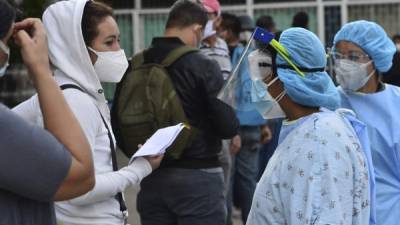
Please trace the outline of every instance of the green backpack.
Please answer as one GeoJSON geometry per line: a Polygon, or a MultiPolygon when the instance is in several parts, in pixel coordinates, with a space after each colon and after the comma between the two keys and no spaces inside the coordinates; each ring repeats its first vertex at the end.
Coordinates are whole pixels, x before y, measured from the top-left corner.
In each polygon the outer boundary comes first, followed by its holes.
{"type": "MultiPolygon", "coordinates": [[[[182,56],[186,54],[197,50],[187,46],[183,46],[171,51],[162,62],[161,64],[154,63],[144,64],[144,59],[143,52],[136,54],[132,60],[132,70],[124,75],[123,79],[117,86],[113,104],[111,111],[111,117],[112,125],[118,147],[123,151],[126,156],[131,157],[138,149],[138,144],[144,144],[149,137],[160,128],[174,125],[181,123],[189,124],[178,95],[166,69],[182,56]]],[[[187,126],[189,129],[183,129],[175,141],[168,149],[166,155],[175,159],[179,159],[182,154],[185,147],[190,144],[195,135],[196,131],[193,127],[187,126]]]]}

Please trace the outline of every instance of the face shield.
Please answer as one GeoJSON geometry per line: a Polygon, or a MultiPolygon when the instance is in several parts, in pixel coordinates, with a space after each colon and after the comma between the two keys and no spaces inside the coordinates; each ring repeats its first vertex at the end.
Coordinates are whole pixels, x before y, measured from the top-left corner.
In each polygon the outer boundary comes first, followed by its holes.
{"type": "Polygon", "coordinates": [[[266,51],[260,49],[256,49],[256,50],[250,53],[248,57],[249,63],[249,72],[251,80],[251,102],[254,107],[260,114],[264,119],[268,119],[285,118],[286,115],[279,105],[279,101],[285,96],[286,92],[284,90],[274,99],[268,90],[270,86],[274,84],[278,80],[278,76],[273,77],[273,64],[272,55],[266,51]]]}
{"type": "Polygon", "coordinates": [[[247,60],[248,58],[249,68],[249,75],[251,79],[251,80],[255,81],[256,80],[266,81],[267,82],[271,78],[273,71],[272,61],[272,57],[270,53],[261,49],[257,49],[248,54],[247,60]]]}
{"type": "Polygon", "coordinates": [[[294,71],[295,70],[300,76],[304,76],[303,72],[299,70],[291,60],[289,55],[285,48],[276,41],[273,34],[261,28],[256,27],[249,41],[244,49],[227,82],[217,97],[237,110],[246,111],[246,108],[241,105],[239,100],[241,92],[240,90],[244,89],[246,84],[248,87],[250,82],[251,100],[253,108],[249,107],[247,109],[252,110],[255,108],[265,119],[269,119],[285,117],[285,115],[278,103],[286,93],[282,92],[275,100],[268,92],[268,87],[274,83],[278,78],[272,79],[273,75],[273,62],[271,54],[269,50],[271,48],[283,57],[294,71]],[[248,69],[249,79],[246,80],[241,70],[248,69]],[[251,46],[255,46],[255,50],[251,47],[251,46]]]}

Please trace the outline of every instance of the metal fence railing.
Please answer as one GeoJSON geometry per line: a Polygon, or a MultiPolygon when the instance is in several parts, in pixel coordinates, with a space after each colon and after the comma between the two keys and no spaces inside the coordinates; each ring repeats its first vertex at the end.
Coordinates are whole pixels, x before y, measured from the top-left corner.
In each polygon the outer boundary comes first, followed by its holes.
{"type": "MultiPolygon", "coordinates": [[[[309,29],[318,35],[326,47],[330,47],[335,33],[338,31],[343,24],[353,20],[363,19],[375,21],[384,27],[388,35],[392,36],[400,31],[400,0],[296,0],[220,0],[222,7],[222,11],[234,13],[238,15],[246,14],[256,19],[263,15],[269,15],[273,17],[276,23],[278,29],[283,30],[291,26],[293,15],[300,11],[308,12],[309,17],[309,29]]],[[[117,5],[115,12],[116,18],[120,28],[121,34],[121,43],[128,57],[149,46],[153,37],[162,35],[170,6],[176,1],[174,0],[112,0],[112,6],[117,5]]],[[[18,96],[10,96],[10,85],[5,85],[5,79],[0,84],[3,88],[0,92],[0,100],[16,98],[15,103],[10,100],[10,105],[14,104],[30,95],[32,91],[25,91],[15,92],[18,96]]],[[[115,88],[114,84],[104,84],[104,87],[107,99],[112,100],[115,88]]],[[[21,85],[16,85],[16,90],[19,90],[21,85]]],[[[16,71],[21,71],[21,68],[17,68],[16,71]]],[[[18,81],[18,75],[15,79],[18,81]]],[[[22,86],[26,86],[25,82],[22,86]]]]}
{"type": "MultiPolygon", "coordinates": [[[[308,12],[309,18],[309,29],[317,34],[325,45],[329,46],[332,41],[334,35],[343,24],[349,21],[360,19],[366,19],[375,21],[382,25],[390,36],[400,31],[400,0],[319,0],[297,1],[283,0],[285,1],[267,0],[228,0],[222,1],[222,10],[235,13],[239,15],[243,14],[247,14],[256,19],[263,15],[269,15],[273,17],[279,29],[283,30],[290,27],[293,15],[300,11],[308,12]],[[231,2],[231,5],[226,5],[227,2],[231,2]]],[[[151,39],[155,36],[161,35],[163,31],[169,8],[174,1],[147,0],[142,2],[136,0],[136,8],[128,9],[120,9],[114,10],[121,30],[122,38],[122,44],[128,54],[137,52],[149,46],[151,39]]]]}
{"type": "MultiPolygon", "coordinates": [[[[222,11],[229,12],[239,15],[246,14],[256,19],[263,15],[269,15],[273,17],[279,30],[283,30],[291,26],[293,16],[301,10],[309,14],[309,29],[318,35],[326,47],[330,47],[335,34],[345,22],[361,19],[372,20],[382,25],[390,36],[400,31],[400,0],[304,0],[302,1],[290,0],[221,0],[222,7],[222,11]]],[[[149,46],[153,37],[162,35],[170,6],[173,4],[174,0],[131,0],[135,2],[135,8],[114,10],[121,30],[121,43],[128,55],[132,55],[137,52],[149,46]]],[[[112,97],[114,85],[105,85],[105,92],[110,100],[112,97]]]]}

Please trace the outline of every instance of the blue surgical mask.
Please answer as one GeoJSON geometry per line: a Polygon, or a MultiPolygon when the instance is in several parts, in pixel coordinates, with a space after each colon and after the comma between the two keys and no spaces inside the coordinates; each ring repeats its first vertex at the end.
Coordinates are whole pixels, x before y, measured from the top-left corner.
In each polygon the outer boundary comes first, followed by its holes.
{"type": "Polygon", "coordinates": [[[4,76],[7,68],[9,64],[9,60],[10,52],[9,48],[1,41],[0,42],[0,50],[4,52],[7,56],[7,60],[4,64],[0,69],[0,77],[4,76]]]}
{"type": "Polygon", "coordinates": [[[270,95],[268,91],[268,87],[272,85],[278,78],[278,76],[267,85],[261,80],[253,80],[252,85],[251,93],[251,97],[252,103],[256,109],[262,116],[264,119],[268,119],[285,118],[286,116],[285,112],[280,108],[279,101],[285,96],[286,92],[284,91],[275,99],[270,95]]]}

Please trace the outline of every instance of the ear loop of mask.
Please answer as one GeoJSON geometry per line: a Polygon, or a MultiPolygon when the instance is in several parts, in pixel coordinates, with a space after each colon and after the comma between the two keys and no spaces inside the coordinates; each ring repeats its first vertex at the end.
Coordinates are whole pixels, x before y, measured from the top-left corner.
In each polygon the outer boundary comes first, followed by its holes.
{"type": "MultiPolygon", "coordinates": [[[[277,103],[281,102],[279,101],[282,100],[286,93],[286,90],[284,90],[274,99],[277,103]]],[[[268,89],[274,82],[275,82],[280,78],[277,76],[267,84],[268,89]]]]}
{"type": "MultiPolygon", "coordinates": [[[[374,64],[373,66],[374,68],[368,76],[363,79],[363,82],[365,78],[367,84],[368,80],[369,81],[376,71],[374,64]]],[[[370,61],[365,64],[369,64],[364,66],[368,67],[367,68],[369,67],[367,66],[373,63],[373,62],[371,59],[370,61]]]]}
{"type": "Polygon", "coordinates": [[[286,91],[284,90],[276,97],[275,101],[278,103],[281,101],[286,94],[286,91]]]}
{"type": "Polygon", "coordinates": [[[278,76],[275,77],[275,78],[270,81],[267,85],[268,89],[278,78],[278,76]]]}

